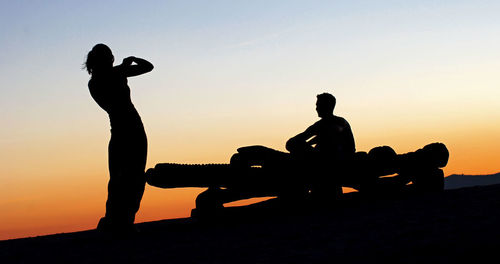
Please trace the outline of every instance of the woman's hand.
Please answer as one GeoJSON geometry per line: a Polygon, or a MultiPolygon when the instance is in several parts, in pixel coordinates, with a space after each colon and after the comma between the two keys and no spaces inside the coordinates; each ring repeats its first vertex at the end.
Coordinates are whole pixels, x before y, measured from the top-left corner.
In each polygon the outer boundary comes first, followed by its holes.
{"type": "Polygon", "coordinates": [[[129,66],[134,62],[136,58],[133,56],[129,56],[131,57],[124,58],[122,64],[122,65],[129,66]]]}
{"type": "Polygon", "coordinates": [[[130,57],[124,58],[122,63],[119,67],[123,73],[126,77],[130,77],[140,75],[151,71],[154,67],[151,63],[146,60],[137,57],[131,56],[130,57]],[[133,65],[131,64],[136,63],[133,65]]]}

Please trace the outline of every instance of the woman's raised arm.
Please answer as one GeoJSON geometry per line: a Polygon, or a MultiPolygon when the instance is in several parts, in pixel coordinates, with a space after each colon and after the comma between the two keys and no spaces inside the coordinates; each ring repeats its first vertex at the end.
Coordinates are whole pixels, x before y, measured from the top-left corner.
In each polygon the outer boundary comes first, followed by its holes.
{"type": "Polygon", "coordinates": [[[139,58],[131,56],[124,59],[123,60],[122,64],[118,66],[122,71],[125,76],[128,77],[136,76],[152,71],[154,67],[150,62],[144,59],[139,58]],[[136,63],[133,66],[132,63],[136,63]]]}

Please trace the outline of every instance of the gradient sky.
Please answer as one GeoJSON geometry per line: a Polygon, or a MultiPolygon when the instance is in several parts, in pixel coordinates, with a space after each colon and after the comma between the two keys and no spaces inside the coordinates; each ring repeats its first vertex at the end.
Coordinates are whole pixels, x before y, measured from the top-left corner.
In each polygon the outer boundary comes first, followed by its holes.
{"type": "MultiPolygon", "coordinates": [[[[413,151],[431,142],[444,142],[452,155],[444,173],[486,174],[500,172],[500,78],[500,3],[495,1],[419,1],[2,1],[0,6],[0,100],[2,128],[0,132],[0,239],[64,232],[94,228],[104,211],[107,180],[107,144],[110,136],[108,117],[91,98],[87,88],[88,74],[81,69],[87,53],[96,43],[107,43],[112,49],[117,61],[132,55],[150,60],[156,68],[149,74],[129,79],[133,101],[144,122],[149,142],[148,168],[162,162],[202,163],[226,163],[239,146],[260,144],[283,150],[285,141],[316,121],[315,95],[322,92],[330,92],[337,97],[336,113],[350,121],[356,140],[357,149],[366,151],[375,146],[390,145],[399,153],[413,151]]],[[[138,222],[187,216],[200,189],[169,190],[147,187],[141,209],[137,217],[138,222]]]]}

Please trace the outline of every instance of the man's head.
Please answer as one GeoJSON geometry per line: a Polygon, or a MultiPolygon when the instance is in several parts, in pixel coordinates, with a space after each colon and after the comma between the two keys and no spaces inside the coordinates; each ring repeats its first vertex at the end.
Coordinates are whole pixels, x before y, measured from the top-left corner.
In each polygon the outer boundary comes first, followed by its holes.
{"type": "Polygon", "coordinates": [[[331,115],[333,115],[333,111],[335,107],[336,103],[336,98],[332,95],[328,93],[324,93],[317,95],[316,110],[318,114],[318,116],[322,118],[331,115]]]}

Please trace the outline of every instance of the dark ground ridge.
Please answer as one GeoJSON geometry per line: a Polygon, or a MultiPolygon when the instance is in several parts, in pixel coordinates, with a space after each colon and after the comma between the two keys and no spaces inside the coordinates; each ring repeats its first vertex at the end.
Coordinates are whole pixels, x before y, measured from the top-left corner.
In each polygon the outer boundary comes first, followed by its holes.
{"type": "Polygon", "coordinates": [[[346,263],[380,263],[389,261],[401,263],[448,263],[469,260],[476,262],[498,256],[496,252],[500,246],[500,185],[484,186],[447,190],[442,193],[424,194],[396,198],[360,199],[354,194],[337,203],[311,209],[299,208],[273,208],[272,201],[237,209],[231,209],[210,221],[190,218],[164,220],[138,224],[141,233],[134,237],[118,239],[106,238],[92,230],[73,233],[0,241],[0,259],[2,263],[38,263],[42,262],[95,263],[105,262],[144,263],[319,263],[339,261],[346,263]]]}

